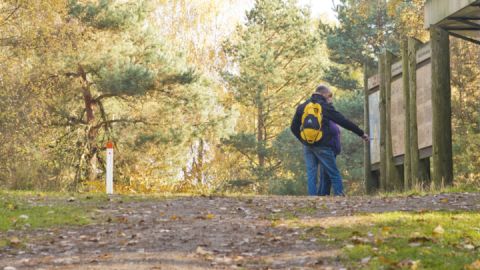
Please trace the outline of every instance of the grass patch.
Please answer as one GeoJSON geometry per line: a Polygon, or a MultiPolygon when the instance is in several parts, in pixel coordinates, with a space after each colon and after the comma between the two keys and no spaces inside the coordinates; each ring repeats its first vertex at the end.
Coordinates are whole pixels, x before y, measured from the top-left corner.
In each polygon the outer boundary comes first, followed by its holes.
{"type": "MultiPolygon", "coordinates": [[[[78,205],[69,205],[66,200],[60,201],[53,203],[42,205],[42,201],[46,198],[44,195],[32,195],[28,193],[8,192],[0,192],[0,231],[5,231],[11,229],[16,229],[43,228],[64,225],[82,225],[89,224],[91,219],[87,218],[90,208],[82,207],[78,205]]],[[[0,241],[0,246],[3,244],[0,241]]]]}
{"type": "Polygon", "coordinates": [[[477,184],[456,184],[453,186],[449,186],[445,187],[443,186],[440,188],[435,187],[433,181],[430,185],[424,186],[418,185],[407,191],[399,192],[385,192],[383,191],[378,193],[378,197],[394,197],[421,196],[425,196],[434,194],[451,193],[474,192],[480,192],[480,186],[477,184]]]}
{"type": "Polygon", "coordinates": [[[343,251],[342,259],[346,266],[356,269],[480,269],[480,268],[468,268],[480,258],[480,214],[468,212],[435,212],[417,213],[391,212],[379,214],[371,214],[352,217],[344,217],[336,224],[334,219],[330,219],[328,223],[323,223],[320,219],[317,225],[302,224],[308,228],[309,237],[316,237],[321,245],[335,246],[343,251]],[[325,224],[329,224],[326,228],[321,228],[325,224]],[[345,222],[349,218],[352,222],[345,222]]]}
{"type": "MultiPolygon", "coordinates": [[[[89,217],[94,209],[109,202],[122,203],[152,201],[171,199],[179,196],[175,195],[155,194],[115,195],[110,197],[104,193],[39,192],[40,191],[14,191],[0,190],[0,231],[4,231],[12,229],[24,229],[45,228],[66,225],[83,225],[90,224],[92,221],[89,217]]],[[[5,243],[0,242],[0,246],[5,245],[5,243]]]]}

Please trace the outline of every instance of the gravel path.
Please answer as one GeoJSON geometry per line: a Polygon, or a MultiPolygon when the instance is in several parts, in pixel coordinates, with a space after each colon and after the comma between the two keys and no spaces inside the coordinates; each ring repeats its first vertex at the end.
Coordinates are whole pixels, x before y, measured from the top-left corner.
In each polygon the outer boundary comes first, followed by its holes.
{"type": "Polygon", "coordinates": [[[314,220],[327,225],[334,224],[337,219],[347,220],[354,214],[394,211],[480,211],[480,193],[459,193],[395,198],[362,197],[326,198],[265,196],[251,197],[186,197],[152,201],[122,203],[118,197],[97,207],[92,215],[97,224],[80,227],[69,227],[37,230],[0,232],[0,239],[16,237],[24,241],[22,248],[0,247],[0,269],[62,269],[195,269],[343,269],[338,259],[339,250],[319,244],[315,238],[305,239],[306,228],[279,225],[272,221],[293,216],[302,221],[314,220]]]}

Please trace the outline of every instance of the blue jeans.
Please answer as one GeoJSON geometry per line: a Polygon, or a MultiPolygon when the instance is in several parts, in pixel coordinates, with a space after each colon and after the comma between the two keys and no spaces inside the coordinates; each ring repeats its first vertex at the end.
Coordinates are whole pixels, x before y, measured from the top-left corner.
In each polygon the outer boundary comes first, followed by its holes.
{"type": "Polygon", "coordinates": [[[319,195],[321,190],[317,189],[318,167],[320,163],[320,165],[322,170],[325,175],[325,179],[330,179],[334,191],[334,195],[339,196],[343,196],[343,188],[342,179],[339,171],[336,165],[336,158],[334,153],[332,149],[328,147],[304,146],[304,156],[307,170],[308,190],[308,194],[312,196],[319,195]]]}
{"type": "Polygon", "coordinates": [[[331,188],[332,184],[330,177],[325,173],[325,169],[321,166],[320,167],[320,181],[318,191],[318,195],[321,196],[326,196],[330,195],[331,188]]]}

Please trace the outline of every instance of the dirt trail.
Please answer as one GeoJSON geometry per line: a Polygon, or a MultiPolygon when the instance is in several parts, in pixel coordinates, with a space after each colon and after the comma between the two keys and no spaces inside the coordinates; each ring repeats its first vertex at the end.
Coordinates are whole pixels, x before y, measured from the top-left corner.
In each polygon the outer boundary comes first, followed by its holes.
{"type": "Polygon", "coordinates": [[[26,245],[22,249],[6,247],[0,248],[0,270],[7,266],[17,269],[158,269],[343,269],[338,259],[339,250],[319,244],[315,238],[305,238],[307,228],[284,226],[281,219],[291,216],[307,222],[313,220],[331,224],[338,219],[348,220],[350,216],[360,213],[395,211],[457,210],[468,211],[480,211],[480,194],[462,193],[419,197],[387,198],[354,197],[340,198],[282,197],[278,196],[243,198],[221,197],[187,197],[153,201],[122,203],[118,198],[97,206],[94,217],[98,224],[81,227],[72,227],[27,231],[11,231],[0,233],[0,239],[16,236],[24,240],[26,245]]]}

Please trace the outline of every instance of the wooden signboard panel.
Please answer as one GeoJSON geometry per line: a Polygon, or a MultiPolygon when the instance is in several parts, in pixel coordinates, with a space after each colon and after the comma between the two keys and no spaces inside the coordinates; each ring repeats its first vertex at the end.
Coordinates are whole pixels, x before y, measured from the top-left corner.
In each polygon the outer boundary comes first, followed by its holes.
{"type": "Polygon", "coordinates": [[[378,74],[369,78],[368,81],[369,97],[368,95],[369,103],[369,135],[371,139],[370,146],[371,164],[376,164],[380,162],[380,118],[379,103],[380,99],[379,83],[380,83],[378,74]]]}
{"type": "Polygon", "coordinates": [[[430,60],[427,62],[422,64],[417,70],[417,113],[418,135],[418,139],[419,149],[426,148],[432,146],[432,111],[431,88],[431,67],[430,60]]]}
{"type": "Polygon", "coordinates": [[[377,86],[375,91],[369,95],[369,115],[370,113],[369,120],[369,130],[370,134],[369,135],[371,139],[370,146],[371,164],[375,164],[380,162],[380,119],[379,102],[380,92],[377,86]]]}
{"type": "Polygon", "coordinates": [[[400,73],[400,76],[397,76],[393,79],[391,87],[392,91],[391,98],[391,118],[392,142],[393,156],[399,156],[404,154],[404,138],[405,120],[405,105],[403,93],[403,83],[402,78],[400,73]]]}
{"type": "MultiPolygon", "coordinates": [[[[430,62],[431,50],[430,45],[428,43],[418,50],[417,55],[417,121],[419,149],[425,149],[432,146],[432,113],[431,90],[431,60],[430,62]]],[[[391,111],[392,147],[394,156],[399,157],[404,155],[404,145],[405,111],[406,107],[404,101],[403,92],[402,69],[401,61],[392,65],[391,106],[391,111]]],[[[376,164],[380,162],[380,122],[379,99],[379,76],[376,75],[368,79],[369,99],[369,114],[370,136],[372,139],[370,146],[371,164],[376,164]]]]}

